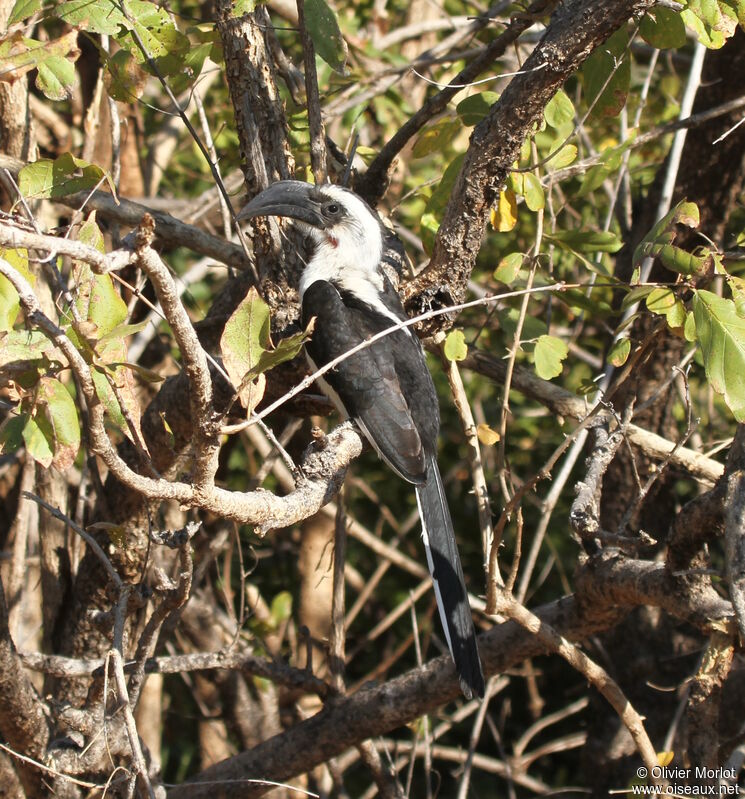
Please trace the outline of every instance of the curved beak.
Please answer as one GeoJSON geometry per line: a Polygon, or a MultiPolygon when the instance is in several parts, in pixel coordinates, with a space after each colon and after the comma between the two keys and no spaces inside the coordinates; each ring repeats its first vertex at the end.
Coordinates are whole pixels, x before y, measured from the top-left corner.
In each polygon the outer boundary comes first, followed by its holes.
{"type": "Polygon", "coordinates": [[[293,180],[284,180],[271,185],[248,203],[237,215],[238,220],[247,219],[262,216],[276,216],[296,219],[318,228],[323,227],[324,220],[321,214],[320,203],[312,197],[312,192],[314,188],[311,184],[293,180]]]}

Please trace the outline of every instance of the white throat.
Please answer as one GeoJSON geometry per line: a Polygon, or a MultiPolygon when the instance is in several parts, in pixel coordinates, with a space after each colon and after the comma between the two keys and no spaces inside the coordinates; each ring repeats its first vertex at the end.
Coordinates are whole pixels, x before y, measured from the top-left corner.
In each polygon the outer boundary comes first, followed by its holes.
{"type": "Polygon", "coordinates": [[[357,294],[367,293],[366,287],[377,294],[383,290],[383,276],[380,269],[383,245],[379,222],[364,203],[352,193],[335,186],[324,186],[324,193],[337,198],[347,211],[346,218],[330,231],[310,230],[316,246],[314,254],[303,271],[299,286],[301,299],[308,287],[318,280],[333,282],[343,289],[347,289],[357,294]]]}

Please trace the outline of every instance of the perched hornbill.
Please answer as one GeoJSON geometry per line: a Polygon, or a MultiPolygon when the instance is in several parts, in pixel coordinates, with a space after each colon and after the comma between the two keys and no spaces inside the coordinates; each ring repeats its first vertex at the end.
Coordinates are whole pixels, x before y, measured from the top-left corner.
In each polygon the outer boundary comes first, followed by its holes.
{"type": "MultiPolygon", "coordinates": [[[[386,463],[402,478],[415,485],[428,566],[431,573],[441,620],[463,692],[467,697],[484,695],[484,682],[467,593],[448,506],[436,458],[439,427],[438,401],[420,342],[409,326],[399,329],[342,361],[325,375],[321,385],[340,410],[355,422],[386,463]]],[[[360,197],[345,188],[331,185],[316,187],[299,181],[285,180],[271,185],[242,209],[239,219],[270,215],[291,218],[313,239],[313,253],[302,274],[299,286],[304,326],[316,319],[311,339],[305,347],[313,368],[320,367],[377,333],[407,318],[399,297],[382,268],[383,232],[378,217],[360,197]]]]}

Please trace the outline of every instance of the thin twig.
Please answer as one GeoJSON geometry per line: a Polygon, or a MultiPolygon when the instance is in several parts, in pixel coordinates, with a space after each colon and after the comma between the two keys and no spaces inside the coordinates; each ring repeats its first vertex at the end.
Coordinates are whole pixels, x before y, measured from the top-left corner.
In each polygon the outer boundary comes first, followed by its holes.
{"type": "Polygon", "coordinates": [[[322,118],[315,58],[315,49],[305,21],[305,5],[304,0],[296,0],[298,15],[298,21],[303,49],[306,94],[310,139],[310,148],[311,166],[317,185],[324,183],[327,178],[327,158],[324,127],[322,118]]]}
{"type": "Polygon", "coordinates": [[[560,655],[574,668],[586,677],[611,705],[631,735],[654,784],[659,785],[659,780],[653,775],[657,773],[658,762],[656,751],[646,732],[642,718],[627,699],[618,685],[605,670],[593,661],[575,645],[570,642],[549,625],[511,597],[503,593],[500,595],[499,611],[519,624],[535,636],[550,650],[560,655]]]}

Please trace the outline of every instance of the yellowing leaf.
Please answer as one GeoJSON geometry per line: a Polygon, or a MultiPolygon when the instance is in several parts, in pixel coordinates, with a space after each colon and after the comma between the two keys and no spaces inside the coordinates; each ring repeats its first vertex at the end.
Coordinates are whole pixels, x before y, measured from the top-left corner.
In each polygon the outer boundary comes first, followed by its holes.
{"type": "Polygon", "coordinates": [[[674,757],[674,751],[662,751],[657,753],[657,757],[658,763],[660,767],[665,767],[669,765],[672,761],[674,757]]]}
{"type": "Polygon", "coordinates": [[[477,427],[477,436],[480,442],[481,443],[486,446],[492,446],[497,443],[500,439],[499,433],[491,428],[488,424],[480,423],[477,427]]]}
{"type": "Polygon", "coordinates": [[[494,278],[499,281],[507,285],[511,285],[517,277],[522,266],[524,257],[522,253],[516,252],[508,255],[502,258],[494,273],[494,278]]]}
{"type": "Polygon", "coordinates": [[[491,209],[490,214],[490,221],[495,230],[499,232],[509,232],[515,227],[517,220],[517,205],[515,193],[510,189],[506,189],[500,192],[496,206],[491,209]]]}
{"type": "Polygon", "coordinates": [[[617,368],[623,365],[626,361],[630,352],[630,348],[631,344],[629,339],[624,337],[619,339],[614,343],[609,352],[607,358],[610,364],[617,368]]]}
{"type": "Polygon", "coordinates": [[[465,341],[465,336],[462,330],[457,329],[449,332],[446,338],[443,349],[446,358],[451,361],[463,361],[467,356],[469,350],[465,341]]]}

